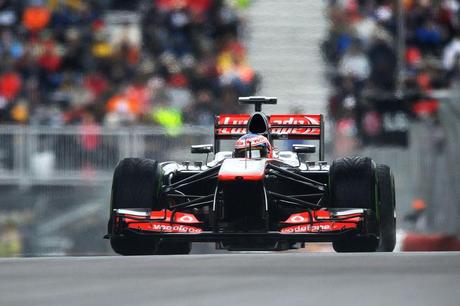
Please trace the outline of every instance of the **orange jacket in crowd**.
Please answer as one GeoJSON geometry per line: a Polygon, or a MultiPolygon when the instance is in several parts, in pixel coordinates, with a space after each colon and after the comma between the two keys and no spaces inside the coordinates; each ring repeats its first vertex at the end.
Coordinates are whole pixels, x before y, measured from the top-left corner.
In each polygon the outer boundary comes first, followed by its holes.
{"type": "Polygon", "coordinates": [[[22,21],[25,28],[32,32],[36,32],[41,30],[47,26],[50,20],[51,14],[48,8],[40,6],[31,6],[26,8],[24,12],[22,21]]]}

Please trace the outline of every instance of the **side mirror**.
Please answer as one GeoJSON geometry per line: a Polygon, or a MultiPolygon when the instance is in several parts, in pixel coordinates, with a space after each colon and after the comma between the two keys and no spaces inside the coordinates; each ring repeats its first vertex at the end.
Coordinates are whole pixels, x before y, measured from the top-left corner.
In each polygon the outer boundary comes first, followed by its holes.
{"type": "Polygon", "coordinates": [[[214,148],[212,144],[205,144],[203,145],[192,145],[191,148],[191,153],[194,154],[207,154],[212,153],[214,148]]]}
{"type": "Polygon", "coordinates": [[[316,147],[315,145],[297,144],[293,144],[292,147],[292,151],[298,154],[308,154],[315,153],[316,151],[316,147]]]}

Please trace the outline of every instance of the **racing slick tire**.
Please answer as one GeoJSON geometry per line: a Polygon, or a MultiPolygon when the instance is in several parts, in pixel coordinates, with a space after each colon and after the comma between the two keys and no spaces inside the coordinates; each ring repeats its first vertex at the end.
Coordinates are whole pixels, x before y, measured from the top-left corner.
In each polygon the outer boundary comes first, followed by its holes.
{"type": "Polygon", "coordinates": [[[377,173],[378,185],[380,216],[380,243],[378,251],[385,252],[391,252],[394,250],[396,243],[396,225],[395,208],[396,204],[395,199],[395,193],[394,178],[389,167],[379,163],[376,168],[377,173]]]}
{"type": "MultiPolygon", "coordinates": [[[[159,206],[159,189],[162,183],[158,163],[154,160],[139,158],[125,158],[119,162],[115,170],[113,178],[111,200],[111,212],[113,209],[140,208],[159,210],[163,208],[159,206]]],[[[159,243],[158,240],[148,237],[129,235],[122,236],[111,236],[110,241],[113,250],[120,255],[142,255],[165,254],[186,254],[190,252],[190,243],[186,242],[168,243],[159,243]]],[[[108,231],[111,234],[113,220],[109,220],[108,231]]]]}
{"type": "Polygon", "coordinates": [[[114,236],[110,238],[110,243],[113,250],[115,253],[126,256],[145,255],[153,255],[156,250],[156,246],[157,242],[155,240],[144,237],[124,237],[114,236]]]}
{"type": "MultiPolygon", "coordinates": [[[[330,198],[330,207],[337,208],[359,208],[370,209],[374,211],[376,216],[378,210],[375,163],[369,157],[363,157],[358,156],[350,158],[341,158],[334,161],[330,168],[329,184],[330,188],[329,192],[330,198]]],[[[347,236],[339,240],[333,241],[333,247],[336,252],[376,252],[380,240],[374,236],[352,236],[347,236]]]]}
{"type": "Polygon", "coordinates": [[[158,190],[161,184],[158,166],[157,162],[153,160],[141,158],[126,158],[121,160],[115,169],[112,186],[111,209],[146,208],[151,209],[155,209],[158,204],[158,190]]]}

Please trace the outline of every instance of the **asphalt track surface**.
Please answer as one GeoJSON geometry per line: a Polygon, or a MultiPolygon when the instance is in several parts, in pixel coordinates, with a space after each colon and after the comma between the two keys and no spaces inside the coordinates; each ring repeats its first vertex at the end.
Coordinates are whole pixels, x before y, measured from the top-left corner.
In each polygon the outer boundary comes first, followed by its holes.
{"type": "Polygon", "coordinates": [[[335,254],[331,253],[280,253],[276,254],[240,254],[132,257],[79,257],[8,259],[0,260],[0,305],[187,305],[361,305],[460,305],[460,253],[335,254]]]}

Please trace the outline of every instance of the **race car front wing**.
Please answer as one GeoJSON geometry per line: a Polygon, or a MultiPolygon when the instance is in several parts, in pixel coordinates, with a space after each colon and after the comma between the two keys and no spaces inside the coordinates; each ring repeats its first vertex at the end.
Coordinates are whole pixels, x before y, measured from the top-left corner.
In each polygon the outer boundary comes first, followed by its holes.
{"type": "Polygon", "coordinates": [[[113,220],[111,233],[104,237],[130,235],[145,235],[160,239],[183,240],[194,242],[214,242],[238,239],[259,239],[281,241],[304,242],[328,242],[336,240],[348,235],[378,236],[378,226],[374,212],[366,209],[330,209],[324,208],[313,211],[307,211],[290,215],[286,220],[280,223],[278,231],[235,231],[229,232],[205,230],[204,223],[192,214],[180,212],[172,212],[166,209],[159,211],[153,211],[142,209],[117,209],[113,211],[113,220]]]}

